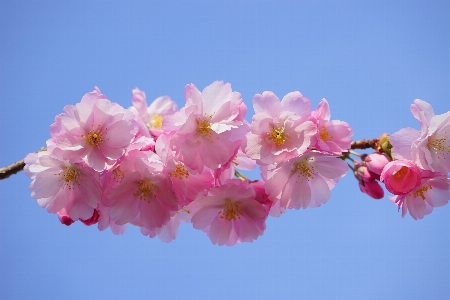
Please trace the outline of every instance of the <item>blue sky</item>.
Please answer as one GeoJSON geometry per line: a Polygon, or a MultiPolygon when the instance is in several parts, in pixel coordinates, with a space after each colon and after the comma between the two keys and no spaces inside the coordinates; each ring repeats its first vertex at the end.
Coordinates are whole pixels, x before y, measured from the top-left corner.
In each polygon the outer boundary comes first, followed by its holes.
{"type": "MultiPolygon", "coordinates": [[[[408,108],[416,97],[428,101],[439,115],[450,109],[450,2],[444,1],[147,1],[1,1],[0,5],[0,166],[7,165],[40,148],[49,137],[49,126],[66,104],[74,104],[97,85],[109,99],[127,107],[131,105],[131,89],[138,87],[146,92],[148,99],[168,94],[182,106],[184,86],[191,82],[201,89],[215,80],[230,82],[234,91],[239,91],[249,107],[247,118],[251,120],[253,95],[270,89],[279,96],[297,90],[310,98],[315,108],[323,96],[329,101],[333,118],[348,122],[355,131],[354,139],[373,138],[384,132],[392,133],[403,127],[419,127],[408,108]]],[[[415,222],[409,215],[403,219],[387,198],[376,202],[360,192],[355,179],[349,174],[336,186],[328,203],[320,208],[288,212],[279,219],[269,218],[265,234],[253,243],[224,247],[212,246],[207,236],[187,225],[181,227],[177,240],[169,244],[142,236],[138,229],[130,227],[123,236],[115,236],[109,231],[99,232],[95,226],[87,227],[80,223],[67,227],[60,224],[57,218],[39,207],[27,188],[31,180],[21,173],[0,182],[0,299],[303,299],[447,299],[450,292],[449,206],[438,208],[423,220],[415,222]]]]}

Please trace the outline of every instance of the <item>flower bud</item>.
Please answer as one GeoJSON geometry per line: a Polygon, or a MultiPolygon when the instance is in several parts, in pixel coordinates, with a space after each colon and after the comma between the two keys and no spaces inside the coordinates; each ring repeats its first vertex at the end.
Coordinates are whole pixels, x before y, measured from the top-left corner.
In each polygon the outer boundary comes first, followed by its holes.
{"type": "Polygon", "coordinates": [[[364,193],[375,199],[382,199],[384,196],[384,191],[380,185],[376,180],[372,180],[374,181],[363,182],[365,181],[359,183],[360,190],[364,193]]]}
{"type": "Polygon", "coordinates": [[[370,171],[379,175],[381,175],[382,171],[386,164],[390,162],[391,160],[387,155],[383,154],[375,153],[371,153],[373,154],[370,154],[365,157],[365,161],[366,165],[369,170],[370,171]]]}
{"type": "Polygon", "coordinates": [[[380,180],[385,183],[386,188],[392,193],[396,195],[402,195],[406,194],[410,192],[416,187],[420,185],[422,177],[420,168],[412,162],[407,160],[395,160],[387,164],[381,173],[380,180]]]}
{"type": "Polygon", "coordinates": [[[388,133],[383,133],[378,139],[378,144],[377,142],[376,150],[381,153],[386,153],[391,159],[392,157],[391,152],[392,146],[390,143],[390,137],[388,133]]]}

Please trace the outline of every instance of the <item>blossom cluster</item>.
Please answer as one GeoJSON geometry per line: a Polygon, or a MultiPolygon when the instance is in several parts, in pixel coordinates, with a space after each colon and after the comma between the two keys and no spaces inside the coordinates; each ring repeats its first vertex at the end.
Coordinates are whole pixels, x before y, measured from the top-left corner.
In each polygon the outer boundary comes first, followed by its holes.
{"type": "Polygon", "coordinates": [[[176,237],[179,225],[184,222],[191,223],[194,228],[204,231],[215,245],[231,245],[243,242],[252,242],[264,233],[268,216],[280,216],[286,209],[316,207],[327,202],[330,197],[330,191],[348,170],[347,163],[339,158],[350,147],[353,130],[343,121],[331,120],[328,102],[324,98],[315,110],[311,110],[311,102],[299,92],[291,92],[280,100],[272,91],[254,95],[253,102],[255,113],[250,124],[245,118],[247,107],[238,92],[232,91],[230,84],[217,81],[200,91],[193,83],[185,87],[185,106],[178,110],[175,102],[166,96],[157,98],[148,106],[145,93],[137,88],[132,91],[132,106],[126,109],[111,101],[96,88],[83,96],[79,103],[66,106],[50,127],[50,137],[45,151],[29,154],[25,159],[25,173],[33,179],[30,188],[38,204],[49,212],[57,214],[61,222],[67,226],[78,220],[87,225],[97,224],[100,231],[110,227],[113,233],[122,235],[127,224],[139,226],[143,234],[169,242],[176,237]],[[235,169],[250,170],[260,166],[262,180],[251,181],[235,169]]]}
{"type": "Polygon", "coordinates": [[[399,211],[401,208],[403,218],[407,212],[415,219],[421,219],[432,212],[433,208],[445,205],[450,199],[450,179],[447,175],[450,171],[450,112],[438,115],[435,114],[430,104],[417,98],[411,106],[411,111],[420,124],[420,130],[412,128],[403,128],[390,136],[386,134],[380,137],[380,150],[385,150],[367,155],[362,155],[361,160],[355,163],[355,175],[359,182],[360,190],[376,199],[382,199],[385,193],[379,183],[383,183],[386,189],[394,195],[388,198],[398,205],[399,211]]]}

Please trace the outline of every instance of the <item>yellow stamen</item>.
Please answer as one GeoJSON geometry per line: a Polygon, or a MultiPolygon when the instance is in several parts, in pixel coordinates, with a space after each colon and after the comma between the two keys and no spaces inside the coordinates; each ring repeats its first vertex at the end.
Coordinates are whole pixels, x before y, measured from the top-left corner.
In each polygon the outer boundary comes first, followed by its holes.
{"type": "Polygon", "coordinates": [[[189,173],[186,169],[182,164],[177,164],[174,171],[169,173],[170,178],[171,177],[174,177],[180,179],[187,178],[189,177],[189,173]]]}
{"type": "Polygon", "coordinates": [[[334,138],[334,136],[330,135],[329,134],[325,126],[322,126],[319,131],[319,138],[324,141],[326,142],[327,141],[334,138]]]}
{"type": "MultiPolygon", "coordinates": [[[[450,139],[446,136],[440,138],[436,138],[432,136],[428,138],[428,142],[427,147],[430,151],[435,153],[437,155],[439,159],[446,159],[445,155],[449,153],[450,151],[450,139]]],[[[447,135],[447,131],[443,133],[447,135]]]]}
{"type": "MultiPolygon", "coordinates": [[[[278,146],[282,145],[288,140],[289,136],[289,134],[287,134],[284,132],[285,128],[283,127],[279,127],[269,126],[271,130],[271,132],[267,132],[266,134],[268,135],[267,140],[271,142],[272,142],[278,146]]],[[[276,123],[279,124],[279,122],[276,123]]]]}
{"type": "Polygon", "coordinates": [[[211,140],[212,134],[211,124],[208,120],[204,119],[198,118],[196,120],[197,127],[196,132],[203,137],[212,142],[212,138],[211,140]]]}
{"type": "Polygon", "coordinates": [[[75,184],[79,185],[82,180],[80,176],[81,174],[78,167],[74,165],[72,166],[66,166],[66,167],[62,172],[54,174],[55,175],[60,176],[60,181],[62,180],[64,181],[63,188],[67,186],[69,190],[74,188],[75,184]]]}
{"type": "Polygon", "coordinates": [[[309,181],[309,178],[313,179],[315,174],[314,167],[309,164],[304,160],[301,160],[301,161],[294,163],[293,169],[290,171],[293,173],[297,173],[302,176],[308,179],[309,181]]]}
{"type": "Polygon", "coordinates": [[[396,178],[402,178],[407,174],[408,170],[409,169],[405,166],[403,166],[394,174],[392,175],[396,178]]]}
{"type": "Polygon", "coordinates": [[[121,170],[119,165],[118,167],[113,170],[112,173],[113,179],[117,181],[118,182],[119,182],[124,178],[124,174],[121,170]]]}
{"type": "Polygon", "coordinates": [[[432,189],[432,186],[430,184],[426,184],[417,190],[413,192],[414,199],[415,197],[416,199],[419,195],[422,199],[423,200],[427,199],[426,198],[424,194],[427,191],[432,189]]]}
{"type": "Polygon", "coordinates": [[[164,117],[158,114],[152,114],[149,122],[147,125],[148,128],[155,129],[161,129],[162,127],[162,122],[164,118],[164,117]]]}
{"type": "Polygon", "coordinates": [[[222,208],[223,209],[218,212],[220,214],[220,218],[228,220],[228,221],[240,219],[240,216],[242,212],[240,205],[230,199],[226,199],[224,204],[223,204],[222,208]]]}
{"type": "Polygon", "coordinates": [[[147,202],[150,203],[151,198],[155,198],[156,197],[157,189],[155,185],[145,178],[144,180],[140,180],[137,184],[136,189],[134,196],[139,197],[139,199],[147,202]]]}
{"type": "MultiPolygon", "coordinates": [[[[89,131],[87,135],[85,137],[85,143],[88,145],[100,147],[98,146],[103,143],[102,131],[99,129],[100,125],[98,125],[98,129],[96,130],[93,129],[89,131]]],[[[107,128],[105,128],[105,134],[107,134],[107,128]]]]}

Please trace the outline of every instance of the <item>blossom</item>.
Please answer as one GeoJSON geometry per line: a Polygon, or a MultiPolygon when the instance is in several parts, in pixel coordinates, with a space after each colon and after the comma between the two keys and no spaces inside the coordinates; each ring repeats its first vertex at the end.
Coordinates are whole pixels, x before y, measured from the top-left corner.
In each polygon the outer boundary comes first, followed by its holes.
{"type": "Polygon", "coordinates": [[[51,127],[51,131],[52,141],[61,152],[64,159],[73,163],[77,163],[83,161],[96,171],[102,171],[108,168],[125,153],[127,147],[133,141],[137,128],[133,114],[123,108],[119,105],[108,100],[97,89],[92,92],[85,95],[80,102],[73,106],[68,104],[64,109],[64,113],[56,116],[55,121],[51,127]]]}
{"type": "Polygon", "coordinates": [[[413,114],[419,121],[421,127],[421,131],[411,128],[404,128],[391,135],[392,153],[395,159],[406,159],[411,160],[416,164],[423,169],[447,174],[450,170],[450,112],[439,115],[435,115],[432,106],[423,100],[416,99],[411,106],[411,110],[413,114]]]}
{"type": "Polygon", "coordinates": [[[359,184],[360,190],[364,193],[375,199],[382,199],[384,196],[384,191],[378,182],[380,176],[370,170],[368,166],[367,167],[365,163],[355,164],[355,170],[354,174],[359,184]]]}
{"type": "MultiPolygon", "coordinates": [[[[74,164],[56,157],[53,157],[49,151],[42,151],[37,154],[29,154],[25,159],[29,173],[33,170],[40,170],[31,176],[34,179],[30,185],[31,195],[41,207],[46,208],[49,213],[56,213],[60,212],[62,220],[66,216],[73,220],[81,219],[86,220],[92,217],[94,210],[100,202],[102,196],[98,173],[97,173],[83,163],[74,164]]],[[[64,224],[68,223],[64,220],[64,224]]]]}
{"type": "Polygon", "coordinates": [[[388,163],[384,168],[380,176],[380,180],[385,183],[387,190],[396,195],[401,195],[409,193],[413,189],[421,184],[422,173],[419,167],[412,162],[405,160],[396,160],[388,163]]]}
{"type": "Polygon", "coordinates": [[[434,207],[439,207],[447,204],[450,199],[450,178],[448,178],[441,173],[428,171],[425,171],[421,180],[421,183],[409,192],[409,193],[401,195],[395,195],[389,198],[391,201],[395,202],[402,211],[402,217],[404,217],[407,212],[415,219],[421,219],[426,215],[430,214],[434,207]]]}
{"type": "Polygon", "coordinates": [[[262,95],[258,94],[253,97],[253,105],[256,114],[252,117],[251,132],[246,135],[246,145],[244,150],[249,157],[256,160],[260,163],[265,164],[277,163],[299,155],[305,152],[311,144],[315,143],[313,138],[317,131],[317,129],[313,122],[309,121],[311,104],[308,98],[304,97],[300,92],[292,92],[284,96],[281,102],[275,94],[269,91],[265,91],[262,95]]]}
{"type": "Polygon", "coordinates": [[[256,195],[255,191],[248,182],[244,182],[237,179],[232,179],[220,186],[210,189],[207,197],[194,201],[191,205],[197,206],[197,210],[193,215],[191,220],[194,228],[205,231],[213,244],[226,245],[231,246],[238,242],[251,242],[263,234],[265,227],[265,221],[267,217],[267,213],[262,204],[255,199],[256,195]]]}
{"type": "Polygon", "coordinates": [[[175,152],[168,147],[166,147],[170,138],[165,133],[158,138],[155,148],[157,154],[158,153],[164,166],[164,172],[170,179],[178,202],[184,207],[197,198],[206,195],[209,188],[213,186],[214,182],[212,171],[206,168],[204,168],[201,172],[193,170],[182,162],[176,159],[175,152]]]}
{"type": "Polygon", "coordinates": [[[366,165],[370,172],[372,172],[378,175],[378,180],[384,168],[391,160],[386,154],[374,153],[372,153],[364,157],[364,164],[366,165]]]}
{"type": "Polygon", "coordinates": [[[335,156],[318,152],[310,152],[282,163],[281,163],[273,170],[268,171],[266,186],[266,191],[270,199],[275,201],[279,198],[281,207],[300,209],[308,207],[318,207],[322,204],[326,203],[330,197],[330,191],[338,181],[342,177],[347,173],[347,163],[335,156]]]}
{"type": "Polygon", "coordinates": [[[175,102],[168,96],[162,96],[157,98],[151,102],[150,106],[147,105],[146,97],[145,93],[137,88],[132,91],[133,95],[132,102],[133,106],[129,109],[134,113],[139,116],[140,121],[145,125],[146,131],[151,133],[152,135],[156,137],[160,136],[163,132],[162,128],[163,120],[165,117],[174,113],[177,111],[177,106],[175,102]]]}
{"type": "Polygon", "coordinates": [[[241,98],[240,94],[236,92],[232,92],[230,84],[225,84],[220,81],[215,81],[201,92],[192,84],[186,86],[185,90],[186,104],[180,111],[164,119],[163,124],[163,129],[166,132],[175,132],[171,139],[170,144],[171,148],[175,151],[177,160],[181,161],[192,169],[197,170],[201,173],[205,166],[211,169],[215,169],[226,163],[235,156],[243,138],[235,135],[235,131],[239,131],[239,127],[244,126],[244,118],[246,107],[241,98]]]}
{"type": "Polygon", "coordinates": [[[123,177],[120,181],[107,195],[111,202],[110,207],[110,217],[114,220],[117,225],[123,225],[132,221],[148,229],[153,230],[162,226],[169,220],[171,212],[178,209],[178,203],[169,178],[162,173],[163,165],[158,159],[158,155],[148,151],[145,153],[141,151],[135,150],[130,152],[125,160],[120,165],[128,165],[123,177]]]}
{"type": "Polygon", "coordinates": [[[313,111],[311,115],[317,127],[317,137],[315,147],[318,150],[340,155],[343,151],[347,151],[350,147],[352,139],[353,131],[348,123],[338,120],[330,120],[330,112],[329,105],[326,99],[322,99],[318,106],[317,110],[313,111]]]}

